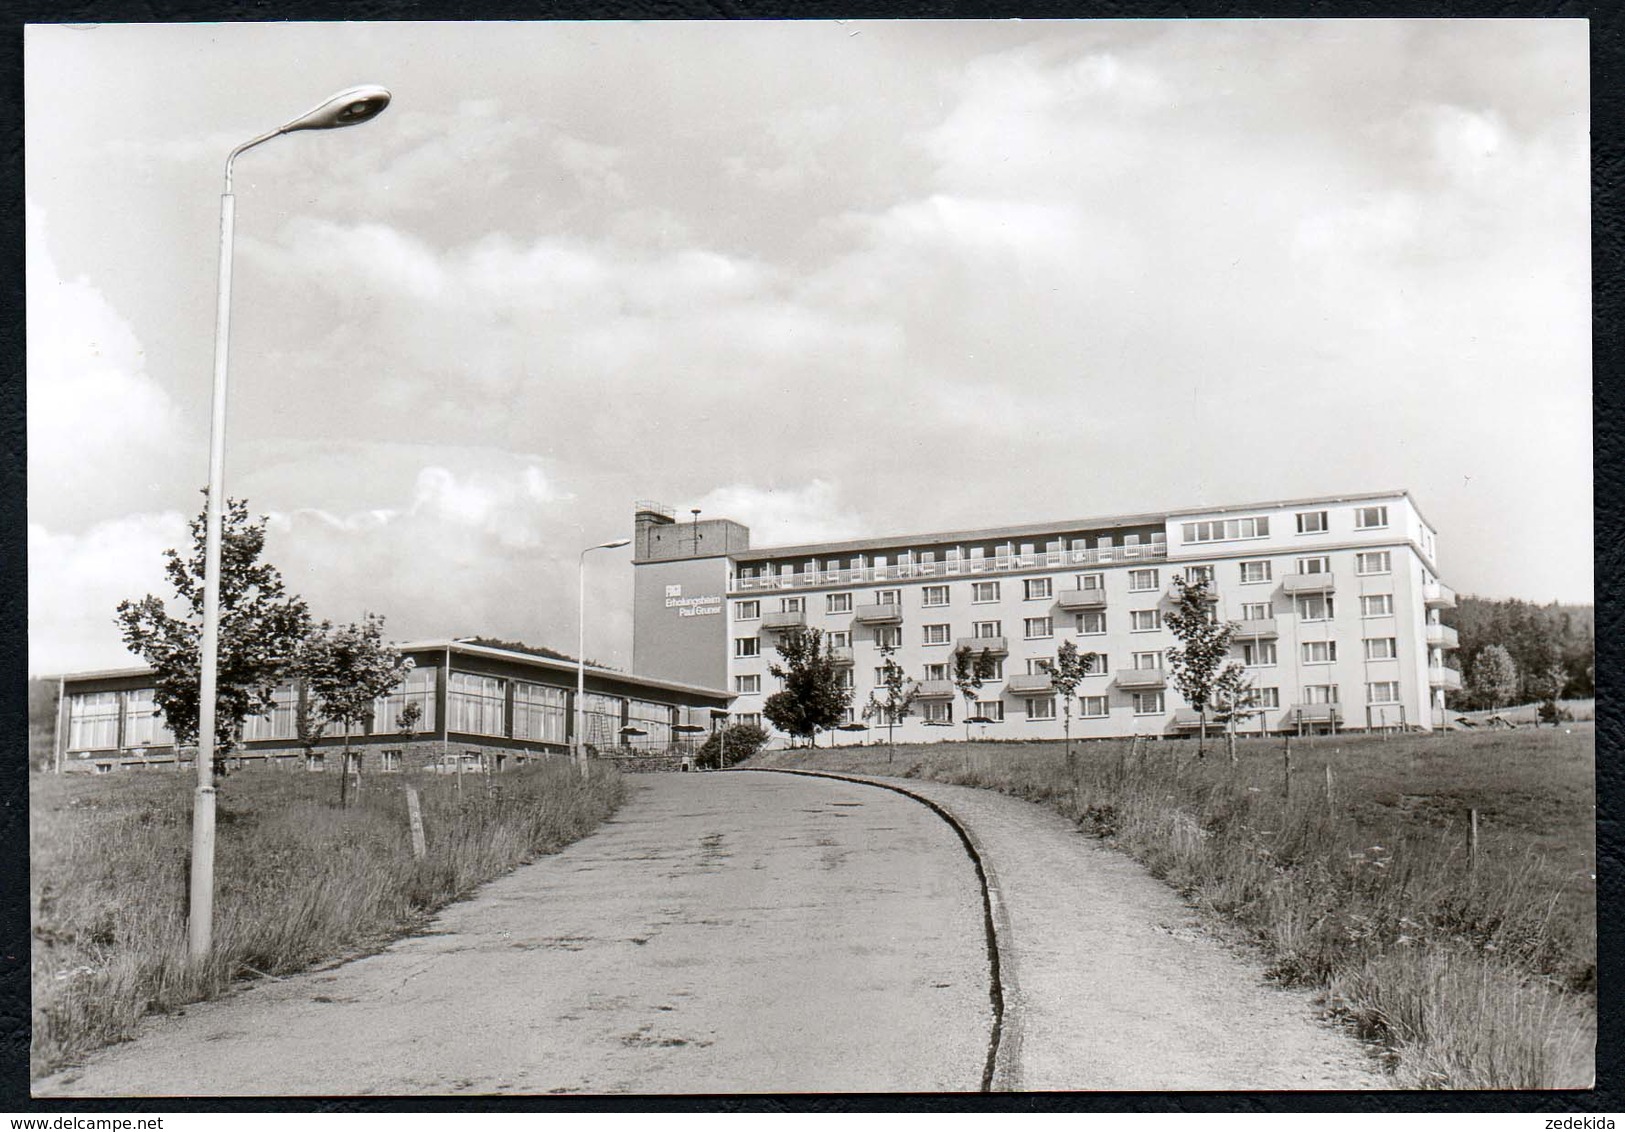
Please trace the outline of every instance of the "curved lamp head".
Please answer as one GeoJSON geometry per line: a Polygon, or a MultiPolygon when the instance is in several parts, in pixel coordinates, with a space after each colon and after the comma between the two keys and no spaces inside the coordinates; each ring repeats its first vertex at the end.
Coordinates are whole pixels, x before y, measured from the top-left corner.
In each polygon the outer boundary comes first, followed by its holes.
{"type": "Polygon", "coordinates": [[[609,549],[621,547],[628,545],[632,540],[629,538],[622,538],[604,543],[590,549],[609,549]]]}
{"type": "Polygon", "coordinates": [[[391,93],[380,85],[370,84],[354,87],[334,95],[318,106],[300,117],[280,127],[279,132],[283,133],[303,130],[340,128],[368,121],[380,114],[390,103],[391,93]]]}

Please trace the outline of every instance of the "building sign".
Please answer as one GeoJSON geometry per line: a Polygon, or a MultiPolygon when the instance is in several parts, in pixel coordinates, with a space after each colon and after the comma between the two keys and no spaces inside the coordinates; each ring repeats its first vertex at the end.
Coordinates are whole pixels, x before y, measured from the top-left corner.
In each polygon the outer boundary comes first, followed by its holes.
{"type": "Polygon", "coordinates": [[[676,608],[680,617],[706,616],[720,614],[722,610],[722,596],[715,594],[682,597],[680,585],[666,585],[665,590],[665,608],[676,608]]]}

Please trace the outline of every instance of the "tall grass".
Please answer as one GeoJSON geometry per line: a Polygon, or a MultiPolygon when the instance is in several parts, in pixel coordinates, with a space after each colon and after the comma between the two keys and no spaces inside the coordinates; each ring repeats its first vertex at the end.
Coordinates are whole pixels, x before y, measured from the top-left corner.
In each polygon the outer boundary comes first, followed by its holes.
{"type": "Polygon", "coordinates": [[[239,977],[277,976],[381,942],[420,926],[435,910],[537,854],[552,852],[590,832],[621,803],[623,786],[614,770],[596,767],[587,781],[567,765],[548,763],[486,779],[407,775],[372,776],[351,809],[337,809],[331,775],[258,771],[235,774],[219,785],[214,952],[206,964],[194,965],[187,957],[186,909],[193,780],[186,774],[147,773],[95,778],[36,775],[31,784],[31,856],[33,1011],[32,1071],[38,1076],[70,1062],[91,1049],[130,1037],[145,1014],[213,997],[239,977]],[[410,783],[420,791],[428,853],[420,862],[412,856],[404,788],[410,783]]]}
{"type": "Polygon", "coordinates": [[[1198,763],[1193,742],[1076,744],[1075,770],[1070,771],[1061,744],[950,743],[899,748],[893,762],[884,746],[767,753],[755,765],[793,765],[913,776],[992,789],[1046,804],[1135,856],[1198,906],[1260,947],[1281,983],[1318,988],[1331,1012],[1385,1048],[1397,1084],[1406,1087],[1481,1088],[1588,1087],[1592,1082],[1596,1019],[1595,855],[1592,733],[1555,730],[1392,738],[1344,737],[1294,741],[1288,794],[1281,742],[1244,741],[1233,769],[1220,748],[1198,763]],[[1479,853],[1468,855],[1467,814],[1480,812],[1479,853]]]}

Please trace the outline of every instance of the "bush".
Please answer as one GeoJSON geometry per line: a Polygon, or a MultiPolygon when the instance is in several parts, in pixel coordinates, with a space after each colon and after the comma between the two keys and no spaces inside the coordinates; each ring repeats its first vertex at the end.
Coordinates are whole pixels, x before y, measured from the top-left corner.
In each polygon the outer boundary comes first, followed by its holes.
{"type": "Polygon", "coordinates": [[[732,766],[754,756],[768,741],[770,736],[762,727],[751,724],[733,724],[710,736],[695,754],[695,765],[705,769],[714,769],[718,767],[719,756],[725,752],[725,766],[732,766]]]}

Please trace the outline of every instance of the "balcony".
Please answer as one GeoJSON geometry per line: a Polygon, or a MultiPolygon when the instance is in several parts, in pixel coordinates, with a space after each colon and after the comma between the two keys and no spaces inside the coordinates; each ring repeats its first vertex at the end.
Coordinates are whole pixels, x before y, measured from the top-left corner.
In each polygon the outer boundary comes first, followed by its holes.
{"type": "Polygon", "coordinates": [[[806,616],[805,611],[763,612],[761,616],[761,628],[768,631],[777,632],[806,628],[806,616]]]}
{"type": "Polygon", "coordinates": [[[1329,573],[1287,575],[1283,580],[1284,590],[1290,595],[1322,593],[1329,594],[1335,592],[1335,581],[1333,575],[1329,573]]]}
{"type": "Polygon", "coordinates": [[[1457,604],[1456,592],[1450,587],[1439,581],[1423,586],[1424,605],[1429,609],[1454,609],[1457,604]]]}
{"type": "Polygon", "coordinates": [[[1294,704],[1293,713],[1294,723],[1340,723],[1342,719],[1339,704],[1303,704],[1294,704]]]}
{"type": "Polygon", "coordinates": [[[956,688],[951,680],[923,680],[918,682],[915,695],[915,699],[951,699],[956,693],[956,688]]]}
{"type": "Polygon", "coordinates": [[[1462,686],[1462,679],[1461,674],[1457,669],[1441,666],[1430,666],[1428,670],[1430,687],[1441,688],[1447,691],[1459,691],[1462,686]]]}
{"type": "Polygon", "coordinates": [[[1166,675],[1162,669],[1130,669],[1116,671],[1115,681],[1118,687],[1129,690],[1152,690],[1161,689],[1166,686],[1166,675]]]}
{"type": "Polygon", "coordinates": [[[1038,673],[1036,674],[1017,674],[1006,677],[1006,690],[1015,695],[1041,695],[1050,693],[1055,689],[1049,673],[1038,673]]]}
{"type": "Polygon", "coordinates": [[[1069,589],[1059,591],[1056,596],[1057,603],[1062,610],[1075,611],[1105,608],[1107,604],[1105,589],[1069,589]]]}
{"type": "Polygon", "coordinates": [[[1459,638],[1457,630],[1449,626],[1429,623],[1427,627],[1427,643],[1431,646],[1447,649],[1457,649],[1459,645],[1459,638]]]}
{"type": "Polygon", "coordinates": [[[737,576],[729,584],[730,593],[870,584],[900,580],[985,574],[1000,571],[1069,566],[1090,566],[1135,561],[1158,561],[1167,558],[1167,544],[1161,541],[1146,544],[1078,550],[1062,550],[972,559],[968,558],[830,570],[799,570],[756,577],[737,576]]]}
{"type": "Polygon", "coordinates": [[[1279,635],[1275,618],[1258,619],[1236,622],[1232,638],[1238,641],[1271,638],[1275,638],[1279,635]]]}
{"type": "MultiPolygon", "coordinates": [[[[1176,729],[1182,731],[1197,731],[1201,729],[1202,721],[1200,713],[1193,709],[1185,708],[1175,710],[1173,724],[1176,729]]],[[[1216,731],[1220,729],[1214,725],[1210,717],[1208,722],[1210,731],[1216,731]]]]}
{"type": "Polygon", "coordinates": [[[1005,636],[989,637],[957,638],[955,645],[955,652],[968,647],[976,656],[985,651],[995,656],[1008,655],[1008,642],[1005,636]]]}
{"type": "Polygon", "coordinates": [[[854,610],[854,624],[874,626],[899,625],[903,619],[901,605],[894,603],[859,605],[854,610]]]}
{"type": "Polygon", "coordinates": [[[834,664],[840,666],[850,666],[854,664],[853,649],[849,646],[834,646],[829,649],[834,664]]]}
{"type": "MultiPolygon", "coordinates": [[[[1210,580],[1206,589],[1202,595],[1205,601],[1211,604],[1216,604],[1219,600],[1216,584],[1210,580]]],[[[1180,591],[1178,586],[1170,581],[1166,595],[1169,600],[1176,603],[1180,600],[1180,591]]]]}

